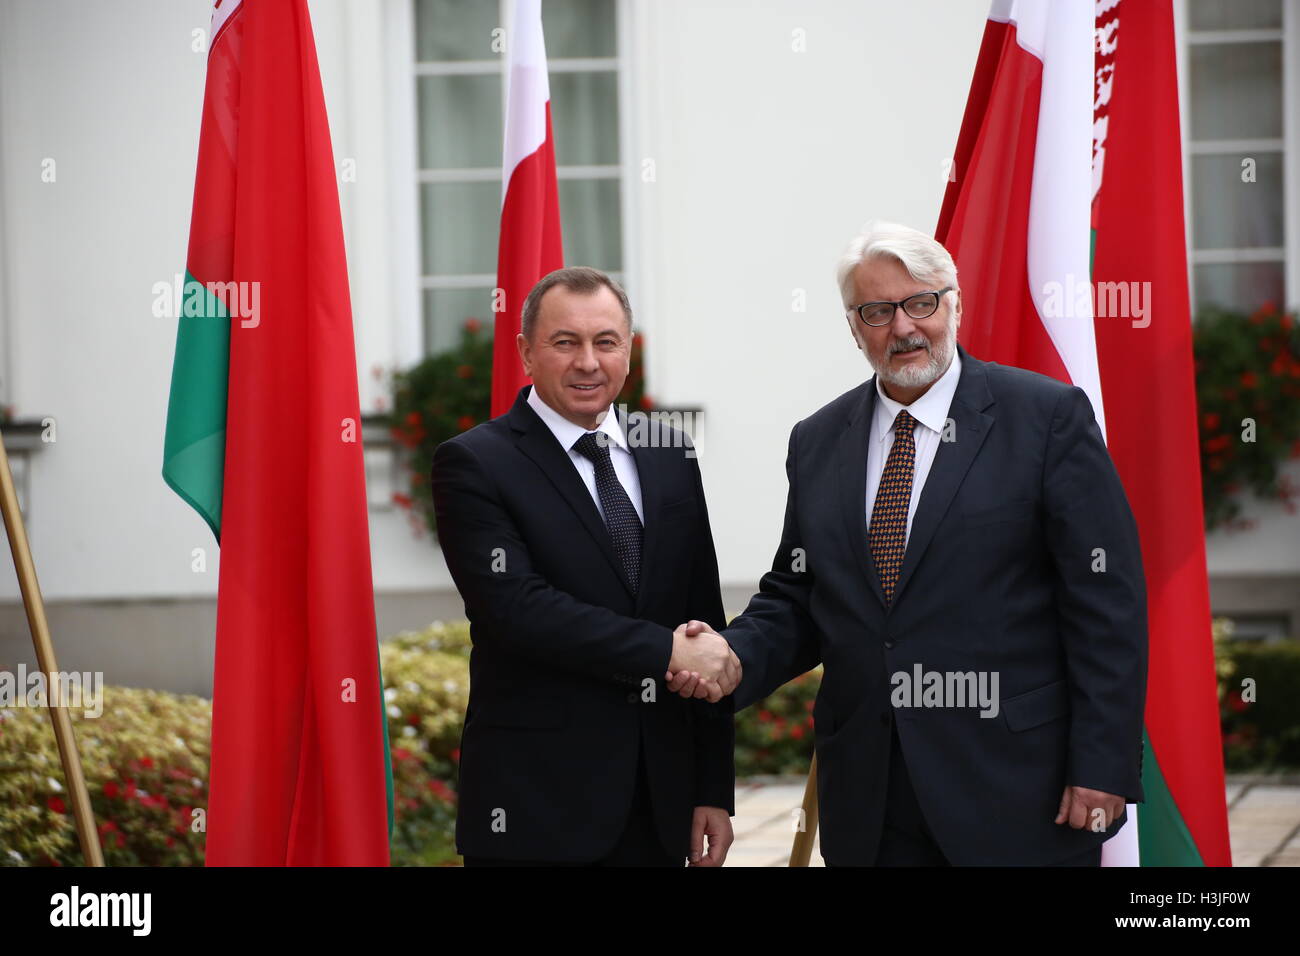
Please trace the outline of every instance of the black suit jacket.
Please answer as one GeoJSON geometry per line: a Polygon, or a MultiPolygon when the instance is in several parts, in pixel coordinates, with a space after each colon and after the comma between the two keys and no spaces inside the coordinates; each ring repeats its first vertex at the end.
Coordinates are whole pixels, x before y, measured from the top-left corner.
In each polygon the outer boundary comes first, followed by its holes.
{"type": "Polygon", "coordinates": [[[1147,654],[1145,587],[1135,522],[1084,391],[1032,372],[979,361],[961,350],[962,370],[950,411],[954,440],[940,443],[915,513],[892,606],[886,606],[868,545],[865,477],[869,436],[877,398],[874,378],[827,405],[792,429],[787,464],[789,487],[783,534],[773,565],[743,615],[725,633],[745,668],[735,707],[744,707],[821,662],[825,674],[814,712],[823,856],[831,865],[873,864],[882,826],[893,721],[924,814],[947,858],[955,864],[1045,864],[1090,849],[1121,827],[1123,816],[1104,833],[1053,824],[1066,783],[1142,800],[1140,762],[1147,654]],[[924,672],[998,672],[1000,707],[996,718],[979,717],[979,708],[895,708],[891,676],[920,664],[924,672]]]}
{"type": "Polygon", "coordinates": [[[639,595],[630,592],[600,513],[566,451],[528,404],[526,386],[509,412],[439,445],[433,460],[432,489],[442,551],[464,602],[471,629],[471,690],[461,746],[457,846],[465,856],[591,862],[612,850],[632,808],[639,747],[643,747],[657,829],[666,852],[686,857],[693,807],[713,805],[734,813],[733,721],[730,699],[716,705],[681,698],[664,687],[674,627],[693,618],[724,626],[716,557],[698,466],[685,435],[668,428],[638,446],[637,424],[625,429],[638,471],[645,519],[639,595]]]}

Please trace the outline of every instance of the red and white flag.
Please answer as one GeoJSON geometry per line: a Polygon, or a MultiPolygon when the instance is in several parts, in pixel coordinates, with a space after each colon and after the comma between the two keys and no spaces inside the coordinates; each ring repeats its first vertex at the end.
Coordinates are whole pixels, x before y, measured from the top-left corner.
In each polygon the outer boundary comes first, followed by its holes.
{"type": "Polygon", "coordinates": [[[1028,368],[1073,383],[1087,392],[1138,522],[1148,594],[1149,656],[1141,812],[1129,805],[1130,823],[1103,846],[1103,863],[1113,865],[1230,865],[1221,742],[1207,584],[1183,215],[1178,99],[1171,5],[1164,0],[994,0],[983,38],[936,236],[954,255],[961,279],[964,317],[959,339],[978,358],[1028,368]]]}
{"type": "Polygon", "coordinates": [[[494,417],[510,409],[520,388],[529,382],[517,355],[516,338],[520,331],[522,306],[530,290],[542,277],[564,265],[549,87],[541,14],[541,0],[516,0],[513,24],[507,38],[508,62],[503,174],[504,187],[498,260],[497,291],[494,297],[495,321],[491,413],[494,417]]]}

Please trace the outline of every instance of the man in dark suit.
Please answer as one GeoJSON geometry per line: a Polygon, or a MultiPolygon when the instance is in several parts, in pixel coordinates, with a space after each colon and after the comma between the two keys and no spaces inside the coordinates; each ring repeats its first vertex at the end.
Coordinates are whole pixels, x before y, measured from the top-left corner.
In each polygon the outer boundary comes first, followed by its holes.
{"type": "MultiPolygon", "coordinates": [[[[739,710],[821,662],[825,671],[814,711],[822,853],[830,865],[1096,865],[1101,843],[1123,825],[1125,800],[1141,801],[1140,761],[1147,652],[1145,590],[1135,523],[1085,392],[1042,375],[977,360],[955,344],[962,307],[954,262],[940,244],[913,229],[878,223],[852,243],[838,274],[851,331],[877,375],[794,426],[786,460],[789,488],[782,538],[773,563],[748,607],[724,633],[743,663],[743,680],[733,699],[739,710]]],[[[702,695],[706,681],[674,676],[670,688],[702,695]]]]}
{"type": "Polygon", "coordinates": [[[700,645],[673,626],[689,618],[724,624],[716,558],[698,464],[683,433],[619,419],[612,406],[628,374],[633,321],[626,295],[609,277],[593,269],[570,268],[551,273],[534,288],[524,306],[518,352],[534,384],[522,389],[511,411],[445,442],[434,453],[432,484],[439,539],[471,624],[471,690],[461,746],[457,845],[467,865],[554,864],[643,865],[721,865],[733,837],[729,817],[734,811],[734,732],[730,702],[686,700],[665,690],[668,668],[731,684],[738,678],[738,662],[722,638],[700,645]]]}

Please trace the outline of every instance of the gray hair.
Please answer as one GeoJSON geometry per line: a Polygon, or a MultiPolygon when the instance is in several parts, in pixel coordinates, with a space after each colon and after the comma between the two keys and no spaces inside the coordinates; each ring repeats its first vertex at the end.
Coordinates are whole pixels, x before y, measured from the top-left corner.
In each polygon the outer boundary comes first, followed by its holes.
{"type": "Polygon", "coordinates": [[[554,287],[559,286],[580,294],[594,294],[604,287],[613,292],[619,302],[626,320],[629,334],[632,330],[632,313],[628,297],[620,285],[606,273],[591,267],[576,266],[558,269],[544,276],[533,288],[528,295],[523,306],[520,330],[526,339],[531,339],[544,295],[554,287]]]}
{"type": "Polygon", "coordinates": [[[837,281],[844,307],[853,306],[853,273],[861,263],[873,258],[892,258],[904,266],[912,277],[920,281],[930,281],[957,288],[957,270],[951,255],[940,243],[920,231],[895,223],[873,220],[849,244],[837,267],[837,281]]]}

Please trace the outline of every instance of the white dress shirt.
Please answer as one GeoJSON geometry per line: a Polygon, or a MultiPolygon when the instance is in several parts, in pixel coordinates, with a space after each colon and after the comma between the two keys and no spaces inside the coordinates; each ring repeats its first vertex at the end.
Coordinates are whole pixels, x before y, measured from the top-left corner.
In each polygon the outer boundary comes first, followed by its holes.
{"type": "MultiPolygon", "coordinates": [[[[593,500],[599,513],[604,517],[595,480],[595,464],[590,460],[572,447],[588,430],[569,421],[542,400],[535,387],[530,386],[527,401],[566,451],[593,500]]],[[[608,447],[615,472],[644,526],[644,517],[638,471],[621,426],[612,405],[595,431],[606,433],[610,440],[608,447]]]]}
{"type": "Polygon", "coordinates": [[[906,536],[910,540],[910,531],[919,500],[939,446],[960,375],[960,358],[954,349],[953,359],[948,368],[920,398],[907,407],[889,397],[882,388],[878,374],[875,378],[877,396],[869,443],[866,479],[866,521],[869,528],[876,495],[894,437],[894,421],[899,411],[905,409],[918,422],[913,428],[915,455],[911,497],[907,515],[906,536]]]}

